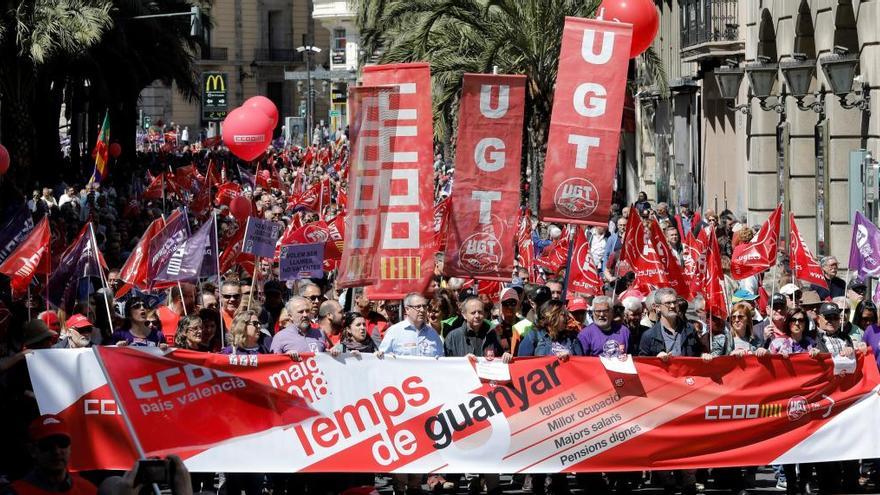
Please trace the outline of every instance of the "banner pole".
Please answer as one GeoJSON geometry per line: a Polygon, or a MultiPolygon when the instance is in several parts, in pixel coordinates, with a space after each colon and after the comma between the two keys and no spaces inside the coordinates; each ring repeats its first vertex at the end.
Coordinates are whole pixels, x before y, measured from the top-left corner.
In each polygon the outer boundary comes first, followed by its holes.
{"type": "MultiPolygon", "coordinates": [[[[97,362],[106,380],[116,405],[122,417],[131,438],[134,444],[139,460],[147,458],[144,450],[131,421],[130,417],[124,407],[114,383],[110,377],[103,359],[97,346],[92,348],[97,362]]],[[[155,495],[160,495],[161,491],[156,483],[152,483],[153,491],[155,495]]]]}
{"type": "MultiPolygon", "coordinates": [[[[101,281],[104,289],[108,289],[107,283],[99,255],[99,253],[94,230],[93,224],[90,220],[89,225],[91,237],[91,241],[93,246],[99,270],[101,281]]],[[[115,331],[113,324],[112,315],[110,311],[110,307],[111,301],[108,301],[106,296],[102,296],[105,302],[105,307],[107,314],[111,334],[115,331]]]]}
{"type": "Polygon", "coordinates": [[[254,294],[257,275],[257,271],[260,261],[260,256],[255,256],[255,260],[253,272],[252,276],[251,291],[249,295],[247,307],[246,309],[250,311],[251,303],[254,298],[254,294]]]}
{"type": "Polygon", "coordinates": [[[561,296],[562,302],[565,303],[568,291],[568,286],[570,278],[571,264],[573,256],[573,245],[576,229],[580,227],[570,223],[568,225],[569,229],[568,238],[568,247],[566,261],[566,265],[563,283],[563,288],[561,296]]]}
{"type": "MultiPolygon", "coordinates": [[[[845,287],[844,292],[844,296],[845,306],[848,307],[850,306],[848,300],[846,296],[850,282],[849,272],[846,277],[845,287]]],[[[846,320],[845,315],[845,308],[840,312],[842,312],[840,320],[840,327],[839,331],[842,332],[844,327],[844,324],[846,320]]],[[[829,287],[829,293],[830,291],[830,285],[829,287]]],[[[866,289],[866,295],[868,292],[866,289]]],[[[851,315],[851,317],[855,315],[851,315]]]]}
{"type": "MultiPolygon", "coordinates": [[[[212,207],[212,211],[214,226],[213,232],[214,238],[214,252],[217,275],[217,290],[219,291],[222,284],[221,279],[219,256],[219,244],[218,237],[217,216],[216,211],[212,207]]],[[[225,322],[222,313],[220,318],[221,340],[221,348],[225,347],[225,322]]]]}
{"type": "Polygon", "coordinates": [[[28,317],[28,321],[31,321],[33,319],[32,310],[32,306],[31,289],[30,284],[28,284],[27,291],[27,295],[28,317]]]}
{"type": "Polygon", "coordinates": [[[181,281],[180,283],[179,279],[177,282],[177,286],[179,293],[179,295],[181,302],[183,308],[184,316],[188,316],[188,312],[185,305],[184,300],[181,281]]]}

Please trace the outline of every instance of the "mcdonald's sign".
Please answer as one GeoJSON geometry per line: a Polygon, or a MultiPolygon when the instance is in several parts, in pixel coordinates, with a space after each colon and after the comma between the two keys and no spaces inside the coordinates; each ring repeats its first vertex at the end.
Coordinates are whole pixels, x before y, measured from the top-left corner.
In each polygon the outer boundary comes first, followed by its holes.
{"type": "Polygon", "coordinates": [[[227,74],[220,72],[204,72],[202,76],[202,106],[203,120],[222,120],[226,115],[228,108],[227,104],[228,98],[227,83],[228,81],[227,74]]]}

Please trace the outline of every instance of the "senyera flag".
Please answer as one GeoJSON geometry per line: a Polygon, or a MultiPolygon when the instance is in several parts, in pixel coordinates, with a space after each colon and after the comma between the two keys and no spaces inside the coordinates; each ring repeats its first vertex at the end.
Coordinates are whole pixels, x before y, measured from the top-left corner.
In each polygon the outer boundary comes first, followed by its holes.
{"type": "Polygon", "coordinates": [[[563,32],[541,192],[540,215],[544,221],[601,225],[606,225],[610,214],[611,199],[618,156],[618,142],[626,90],[626,82],[632,32],[632,26],[625,23],[566,17],[563,32]]]}
{"type": "Polygon", "coordinates": [[[821,266],[815,258],[801,235],[797,227],[794,214],[790,212],[789,216],[790,226],[790,263],[793,275],[795,279],[802,280],[821,287],[828,288],[827,282],[821,266]]]}
{"type": "Polygon", "coordinates": [[[772,213],[751,242],[739,244],[734,248],[731,260],[731,274],[734,279],[739,280],[767,271],[776,264],[778,243],[782,216],[782,205],[780,204],[772,213]]]}
{"type": "Polygon", "coordinates": [[[103,363],[102,367],[117,399],[147,456],[159,456],[207,448],[245,436],[264,432],[273,428],[293,425],[318,414],[300,398],[263,384],[208,368],[136,349],[98,346],[93,348],[103,363]]]}
{"type": "MultiPolygon", "coordinates": [[[[402,299],[408,292],[426,292],[434,271],[435,240],[433,228],[433,129],[430,66],[426,63],[407,63],[364,67],[362,77],[365,86],[391,86],[395,91],[378,93],[378,112],[379,126],[382,136],[371,144],[379,147],[379,183],[379,210],[382,216],[381,231],[375,238],[378,266],[378,283],[367,287],[367,296],[373,299],[402,299]]],[[[359,208],[363,211],[370,197],[363,191],[355,191],[359,199],[352,198],[352,202],[361,201],[359,208]]],[[[345,232],[354,238],[362,228],[349,229],[347,223],[345,232]]],[[[361,146],[371,146],[368,142],[360,141],[361,146]]],[[[368,184],[362,184],[362,189],[369,189],[368,184]]]]}
{"type": "Polygon", "coordinates": [[[51,257],[49,253],[50,231],[47,217],[44,217],[30,232],[27,237],[0,266],[0,272],[9,277],[12,290],[14,295],[24,295],[31,281],[36,273],[49,274],[51,257]]]}
{"type": "Polygon", "coordinates": [[[519,171],[522,143],[522,128],[525,100],[525,76],[465,74],[463,78],[462,94],[459,106],[459,118],[456,151],[455,186],[447,202],[454,211],[450,217],[444,263],[444,272],[450,276],[503,281],[509,281],[514,266],[516,217],[519,206],[519,171]]]}
{"type": "MultiPolygon", "coordinates": [[[[852,374],[836,375],[836,363],[828,356],[717,357],[709,363],[697,358],[633,358],[628,375],[607,368],[599,358],[575,357],[564,363],[553,357],[516,359],[509,365],[510,383],[483,382],[467,358],[422,359],[401,357],[381,360],[370,354],[335,357],[322,353],[294,362],[282,355],[227,355],[175,350],[164,358],[133,349],[102,348],[98,352],[118,358],[107,366],[124,408],[149,452],[174,451],[189,443],[192,447],[179,453],[192,472],[366,472],[487,472],[534,473],[632,471],[820,462],[880,457],[880,442],[854,424],[872,424],[880,410],[880,377],[872,355],[858,355],[852,374]],[[261,388],[303,399],[320,414],[289,427],[278,405],[286,402],[261,388]],[[146,356],[143,362],[128,362],[129,356],[146,356]],[[243,380],[246,388],[231,387],[243,380]]],[[[60,414],[68,423],[83,426],[73,431],[72,469],[126,469],[135,460],[122,418],[92,349],[39,350],[27,356],[28,368],[41,414],[60,414]]]]}

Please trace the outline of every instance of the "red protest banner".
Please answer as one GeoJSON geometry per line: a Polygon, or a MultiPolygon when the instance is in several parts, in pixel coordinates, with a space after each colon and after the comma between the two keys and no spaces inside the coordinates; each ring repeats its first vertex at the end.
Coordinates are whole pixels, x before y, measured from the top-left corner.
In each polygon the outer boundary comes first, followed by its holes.
{"type": "Polygon", "coordinates": [[[525,76],[465,74],[463,80],[457,140],[455,183],[450,201],[455,213],[450,218],[444,266],[445,273],[451,276],[503,281],[509,281],[514,268],[515,233],[519,196],[519,173],[522,143],[522,128],[525,100],[525,76]]]}
{"type": "Polygon", "coordinates": [[[606,225],[610,214],[610,206],[618,154],[618,141],[626,89],[626,81],[632,29],[630,24],[567,17],[565,21],[548,140],[539,213],[544,221],[601,225],[606,225]]]}
{"type": "Polygon", "coordinates": [[[734,279],[739,280],[767,271],[776,264],[778,243],[781,223],[782,206],[780,203],[767,220],[762,226],[751,242],[739,244],[734,248],[730,266],[731,274],[734,279]]]}
{"type": "Polygon", "coordinates": [[[576,227],[576,231],[573,249],[569,278],[569,292],[576,294],[580,294],[590,296],[601,295],[603,292],[602,282],[590,251],[590,243],[583,229],[576,227]]]}
{"type": "MultiPolygon", "coordinates": [[[[425,63],[408,63],[364,67],[362,78],[365,86],[391,86],[394,91],[378,93],[378,116],[382,133],[375,142],[380,160],[376,185],[381,192],[379,210],[381,217],[381,232],[375,238],[378,282],[367,289],[367,295],[372,299],[401,299],[408,293],[414,291],[423,292],[427,290],[434,268],[435,239],[433,227],[433,133],[430,66],[425,63]]],[[[346,224],[346,230],[353,238],[359,229],[350,229],[346,224]]]]}

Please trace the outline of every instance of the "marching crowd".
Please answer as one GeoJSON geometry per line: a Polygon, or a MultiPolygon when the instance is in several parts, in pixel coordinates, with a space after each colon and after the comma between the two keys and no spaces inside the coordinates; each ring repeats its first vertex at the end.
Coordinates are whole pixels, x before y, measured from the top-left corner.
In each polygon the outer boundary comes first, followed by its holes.
{"type": "MultiPolygon", "coordinates": [[[[251,273],[234,262],[217,278],[178,284],[163,291],[122,290],[128,282],[120,278],[120,268],[151,221],[176,207],[195,203],[199,193],[184,186],[161,190],[161,197],[145,194],[156,177],[192,165],[188,171],[209,188],[211,203],[206,209],[217,214],[221,251],[240,227],[226,204],[212,193],[227,183],[235,183],[252,203],[255,214],[288,228],[293,223],[329,222],[344,211],[338,194],[346,188],[344,166],[334,166],[344,158],[345,148],[329,142],[325,147],[277,151],[269,157],[262,176],[240,175],[229,155],[205,150],[141,154],[132,170],[114,172],[114,182],[77,187],[75,180],[34,190],[31,199],[5,197],[4,219],[18,206],[27,205],[30,222],[48,216],[52,232],[51,251],[57,257],[88,219],[94,222],[98,245],[109,267],[105,279],[80,288],[69,309],[48,306],[39,276],[26,294],[13,296],[7,287],[0,297],[0,407],[8,425],[0,455],[1,481],[26,480],[5,489],[20,494],[71,492],[73,477],[58,474],[70,452],[70,438],[63,428],[47,427],[37,408],[24,357],[31,349],[80,348],[98,345],[170,347],[223,354],[286,354],[296,361],[313,352],[348,352],[421,356],[486,356],[508,361],[520,356],[610,356],[626,354],[661,358],[783,355],[806,353],[820,360],[830,355],[851,356],[870,348],[880,357],[878,314],[863,282],[839,279],[837,260],[830,256],[820,262],[829,287],[802,286],[782,268],[766,283],[760,275],[737,281],[729,276],[729,261],[733,247],[754,237],[756,230],[730,211],[694,210],[687,201],[680,201],[675,210],[666,203],[651,204],[643,192],[632,206],[615,209],[607,227],[591,228],[589,251],[604,285],[593,295],[574,294],[566,288],[564,269],[554,273],[520,267],[500,290],[487,291],[481,283],[443,276],[442,257],[438,255],[434,282],[427,293],[413,292],[401,300],[370,300],[359,290],[337,290],[331,272],[319,279],[282,282],[277,264],[265,259],[251,273]],[[685,300],[672,289],[633,287],[633,274],[618,265],[631,207],[647,222],[657,219],[676,258],[682,263],[682,237],[714,228],[726,267],[725,288],[730,297],[729,317],[708,313],[704,299],[685,300]],[[290,196],[324,180],[330,185],[331,201],[313,209],[290,203],[290,196]]],[[[573,482],[589,493],[626,493],[643,486],[661,487],[668,493],[696,493],[703,487],[727,488],[736,494],[755,486],[755,467],[671,472],[581,474],[573,482]]],[[[190,474],[193,491],[222,491],[230,495],[338,493],[352,487],[373,484],[373,476],[225,474],[190,474]]],[[[778,489],[791,493],[854,493],[876,484],[880,466],[869,460],[774,467],[778,489]]],[[[424,489],[450,492],[466,485],[471,493],[502,493],[497,473],[466,478],[454,475],[392,475],[394,493],[419,493],[424,489]]],[[[536,494],[568,492],[572,480],[564,475],[514,477],[516,487],[536,494]]],[[[532,239],[536,257],[562,235],[561,226],[533,222],[532,239]]],[[[440,156],[434,168],[438,199],[453,179],[440,156]]]]}

